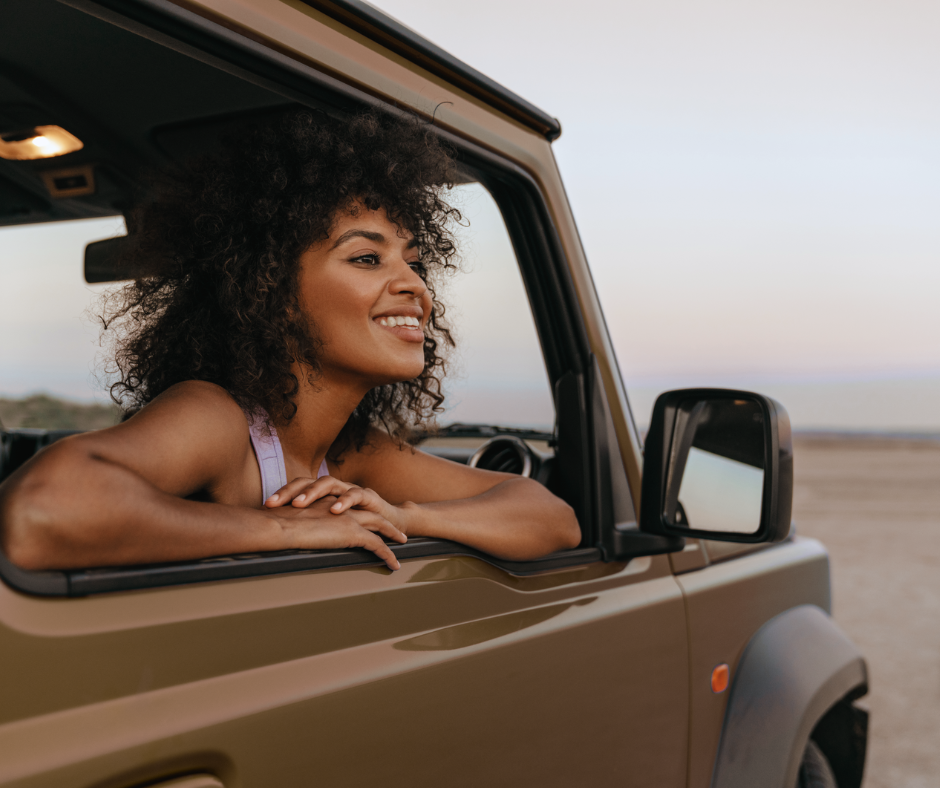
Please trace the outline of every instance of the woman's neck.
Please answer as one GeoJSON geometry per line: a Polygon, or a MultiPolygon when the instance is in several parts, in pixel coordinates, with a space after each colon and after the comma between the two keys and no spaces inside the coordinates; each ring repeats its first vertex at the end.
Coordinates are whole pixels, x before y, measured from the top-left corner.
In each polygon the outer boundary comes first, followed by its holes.
{"type": "Polygon", "coordinates": [[[297,407],[295,416],[288,424],[277,424],[278,435],[285,453],[285,459],[301,465],[310,471],[311,477],[316,478],[319,466],[355,409],[368,391],[360,381],[346,381],[323,373],[311,384],[298,369],[295,373],[301,385],[294,400],[297,407]]]}

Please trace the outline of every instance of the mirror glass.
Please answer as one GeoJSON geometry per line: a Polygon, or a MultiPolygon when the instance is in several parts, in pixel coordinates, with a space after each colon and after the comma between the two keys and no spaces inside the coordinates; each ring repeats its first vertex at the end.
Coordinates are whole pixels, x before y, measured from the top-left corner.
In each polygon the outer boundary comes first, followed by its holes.
{"type": "Polygon", "coordinates": [[[679,407],[670,455],[669,480],[665,516],[667,522],[699,530],[748,534],[756,532],[760,525],[764,479],[765,433],[761,408],[758,402],[744,399],[710,399],[685,402],[679,407]]]}

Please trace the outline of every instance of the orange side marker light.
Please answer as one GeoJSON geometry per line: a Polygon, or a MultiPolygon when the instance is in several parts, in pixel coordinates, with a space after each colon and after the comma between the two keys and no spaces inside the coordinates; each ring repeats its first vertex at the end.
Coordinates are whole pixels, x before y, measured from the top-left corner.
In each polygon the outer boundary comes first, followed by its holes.
{"type": "Polygon", "coordinates": [[[723,692],[727,689],[729,682],[730,670],[728,664],[722,663],[715,667],[711,676],[711,688],[714,693],[718,694],[723,692]]]}

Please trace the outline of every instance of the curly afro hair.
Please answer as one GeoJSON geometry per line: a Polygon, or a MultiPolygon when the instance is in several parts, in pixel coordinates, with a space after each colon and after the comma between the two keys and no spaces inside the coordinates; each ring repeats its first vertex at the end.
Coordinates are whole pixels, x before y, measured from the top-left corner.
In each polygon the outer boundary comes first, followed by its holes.
{"type": "Polygon", "coordinates": [[[451,153],[427,125],[412,117],[368,112],[344,121],[303,109],[246,130],[227,142],[221,154],[174,167],[156,177],[149,199],[128,217],[134,243],[125,261],[140,277],[108,295],[101,320],[113,350],[111,397],[130,413],[175,384],[189,379],[218,383],[249,413],[263,407],[275,421],[288,422],[295,416],[299,382],[291,367],[298,361],[314,383],[319,373],[318,340],[302,316],[298,300],[299,257],[311,244],[327,238],[334,213],[364,204],[369,210],[384,208],[391,220],[415,235],[433,305],[424,342],[425,369],[417,378],[372,389],[354,412],[334,448],[337,454],[352,443],[361,449],[372,426],[379,426],[400,439],[441,411],[445,351],[454,344],[434,288],[443,273],[455,269],[456,249],[450,227],[462,217],[441,195],[454,184],[455,166],[451,153]]]}

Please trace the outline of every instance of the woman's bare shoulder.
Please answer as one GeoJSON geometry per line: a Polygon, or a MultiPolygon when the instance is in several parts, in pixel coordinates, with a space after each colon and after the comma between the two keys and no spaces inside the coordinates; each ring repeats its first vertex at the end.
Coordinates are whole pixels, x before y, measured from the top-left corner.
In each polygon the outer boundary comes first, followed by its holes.
{"type": "Polygon", "coordinates": [[[202,381],[187,381],[172,386],[123,422],[113,427],[77,437],[99,456],[131,468],[164,490],[189,492],[238,471],[251,451],[248,422],[245,414],[228,392],[214,384],[202,381]]]}
{"type": "Polygon", "coordinates": [[[186,407],[221,408],[232,413],[242,413],[242,410],[230,393],[217,384],[211,382],[199,380],[188,380],[173,385],[156,397],[147,407],[152,407],[155,403],[171,401],[178,405],[186,402],[186,407]]]}
{"type": "Polygon", "coordinates": [[[122,432],[131,432],[140,429],[157,429],[197,435],[212,440],[227,439],[248,440],[247,417],[241,408],[227,391],[214,383],[192,380],[173,385],[119,425],[122,432]]]}

